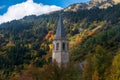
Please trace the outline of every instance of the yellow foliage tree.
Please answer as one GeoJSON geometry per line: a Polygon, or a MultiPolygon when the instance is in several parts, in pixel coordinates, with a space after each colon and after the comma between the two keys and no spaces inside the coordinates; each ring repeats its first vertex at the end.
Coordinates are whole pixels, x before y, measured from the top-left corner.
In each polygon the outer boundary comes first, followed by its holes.
{"type": "Polygon", "coordinates": [[[99,80],[99,75],[97,71],[94,71],[93,75],[92,76],[92,80],[99,80]]]}
{"type": "Polygon", "coordinates": [[[111,68],[111,73],[109,77],[109,80],[120,80],[120,53],[119,51],[115,57],[114,57],[111,68]]]}
{"type": "Polygon", "coordinates": [[[93,71],[92,66],[92,54],[89,53],[86,58],[85,62],[84,62],[83,75],[83,79],[86,80],[92,80],[92,75],[93,71]]]}

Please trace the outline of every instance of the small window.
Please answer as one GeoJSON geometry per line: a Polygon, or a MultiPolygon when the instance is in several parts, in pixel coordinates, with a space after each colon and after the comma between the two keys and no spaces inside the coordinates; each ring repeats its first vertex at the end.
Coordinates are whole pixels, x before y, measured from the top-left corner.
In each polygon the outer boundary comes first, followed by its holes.
{"type": "Polygon", "coordinates": [[[56,46],[56,50],[59,50],[59,43],[57,43],[56,46]]]}
{"type": "Polygon", "coordinates": [[[65,50],[65,43],[63,43],[62,46],[62,50],[65,50]]]}

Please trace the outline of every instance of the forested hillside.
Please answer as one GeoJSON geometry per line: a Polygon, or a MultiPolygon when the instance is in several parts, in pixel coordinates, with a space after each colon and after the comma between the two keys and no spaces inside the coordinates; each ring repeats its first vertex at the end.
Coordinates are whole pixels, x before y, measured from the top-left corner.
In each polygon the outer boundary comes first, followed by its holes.
{"type": "Polygon", "coordinates": [[[81,80],[79,79],[86,80],[119,80],[120,70],[119,71],[120,66],[119,61],[120,63],[120,58],[119,60],[120,54],[120,18],[120,4],[110,7],[106,9],[102,9],[96,8],[88,10],[78,10],[77,12],[67,11],[65,12],[63,11],[54,12],[52,13],[39,16],[27,16],[20,20],[13,20],[15,21],[5,23],[0,25],[0,79],[7,80],[11,79],[12,80],[49,80],[55,80],[59,78],[59,80],[81,80]],[[70,55],[71,63],[69,68],[64,70],[63,68],[63,70],[55,65],[51,65],[52,45],[52,41],[55,35],[56,26],[58,21],[59,13],[60,13],[62,12],[63,16],[63,21],[65,26],[65,30],[69,39],[70,43],[70,55]],[[77,64],[80,63],[84,63],[83,70],[79,67],[75,68],[77,66],[72,66],[72,64],[77,64]]]}

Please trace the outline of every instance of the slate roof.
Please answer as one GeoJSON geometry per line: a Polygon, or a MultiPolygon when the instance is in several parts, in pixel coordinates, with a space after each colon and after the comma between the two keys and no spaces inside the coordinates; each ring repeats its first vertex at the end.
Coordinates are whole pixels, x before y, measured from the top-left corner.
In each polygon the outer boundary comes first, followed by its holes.
{"type": "Polygon", "coordinates": [[[60,15],[57,27],[56,34],[55,39],[54,37],[55,40],[60,39],[66,39],[66,36],[63,23],[62,19],[62,15],[60,15]]]}

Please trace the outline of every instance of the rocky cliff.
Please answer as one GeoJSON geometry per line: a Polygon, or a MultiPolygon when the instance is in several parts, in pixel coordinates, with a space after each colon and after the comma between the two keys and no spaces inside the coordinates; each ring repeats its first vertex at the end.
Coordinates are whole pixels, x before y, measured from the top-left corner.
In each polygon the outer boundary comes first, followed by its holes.
{"type": "Polygon", "coordinates": [[[105,9],[109,7],[113,7],[112,6],[117,4],[120,3],[120,0],[92,0],[86,3],[79,3],[71,5],[64,9],[64,11],[76,11],[80,10],[89,9],[96,8],[105,9]]]}

